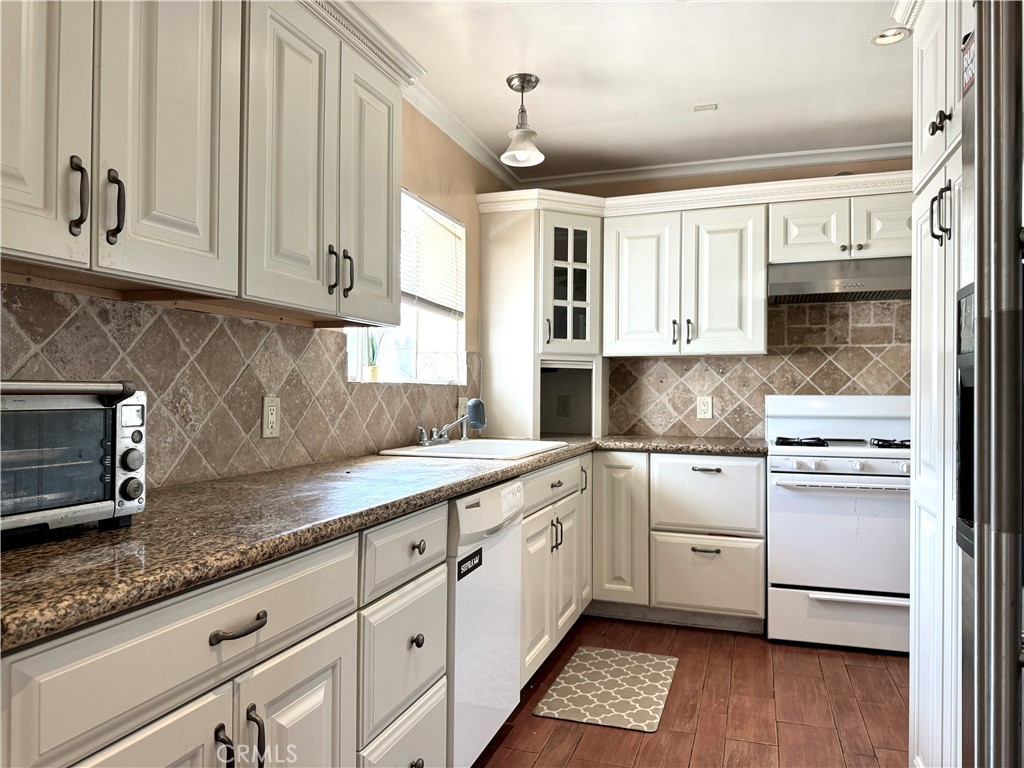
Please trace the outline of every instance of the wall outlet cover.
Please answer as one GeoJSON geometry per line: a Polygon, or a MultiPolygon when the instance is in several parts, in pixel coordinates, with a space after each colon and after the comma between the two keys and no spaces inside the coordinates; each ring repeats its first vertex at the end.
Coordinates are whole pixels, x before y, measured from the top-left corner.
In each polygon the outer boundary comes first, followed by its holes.
{"type": "Polygon", "coordinates": [[[280,423],[281,419],[280,398],[275,396],[264,396],[262,400],[263,404],[262,415],[262,425],[261,436],[264,438],[276,438],[280,436],[280,423]]]}
{"type": "Polygon", "coordinates": [[[469,398],[465,397],[459,397],[457,404],[457,418],[461,418],[463,416],[467,413],[468,403],[469,398]]]}
{"type": "Polygon", "coordinates": [[[697,419],[713,419],[713,401],[711,396],[702,396],[697,398],[697,419]]]}

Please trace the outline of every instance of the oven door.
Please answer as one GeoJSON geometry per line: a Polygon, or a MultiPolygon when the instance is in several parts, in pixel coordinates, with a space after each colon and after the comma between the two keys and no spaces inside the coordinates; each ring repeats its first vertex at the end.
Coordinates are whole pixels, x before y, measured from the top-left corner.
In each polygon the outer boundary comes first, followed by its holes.
{"type": "Polygon", "coordinates": [[[910,550],[909,527],[909,478],[888,477],[770,473],[768,494],[768,576],[770,585],[903,595],[909,594],[909,566],[910,550]]]}

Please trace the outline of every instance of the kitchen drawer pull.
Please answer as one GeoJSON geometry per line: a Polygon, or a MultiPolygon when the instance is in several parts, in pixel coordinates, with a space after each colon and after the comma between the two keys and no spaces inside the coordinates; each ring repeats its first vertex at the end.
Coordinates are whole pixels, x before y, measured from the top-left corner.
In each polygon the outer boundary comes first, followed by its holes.
{"type": "Polygon", "coordinates": [[[673,346],[677,344],[679,339],[678,336],[678,329],[679,325],[678,320],[674,319],[672,321],[672,340],[671,342],[673,346]]]}
{"type": "Polygon", "coordinates": [[[691,470],[695,472],[714,473],[722,473],[722,469],[719,467],[711,467],[691,466],[691,470]]]}
{"type": "Polygon", "coordinates": [[[246,719],[251,722],[255,723],[257,727],[257,762],[258,768],[264,768],[265,763],[266,745],[266,732],[264,720],[257,714],[257,708],[255,703],[251,703],[246,710],[246,719]]]}
{"type": "Polygon", "coordinates": [[[563,487],[563,483],[562,479],[557,481],[550,484],[551,489],[555,489],[563,487]]]}
{"type": "Polygon", "coordinates": [[[341,274],[341,267],[339,253],[333,244],[329,244],[328,249],[328,254],[333,257],[335,270],[335,280],[327,286],[329,295],[333,295],[336,289],[340,286],[341,274]]]}
{"type": "Polygon", "coordinates": [[[426,551],[427,547],[425,540],[421,539],[420,541],[411,544],[411,550],[418,553],[420,555],[424,555],[426,551]]]}
{"type": "Polygon", "coordinates": [[[80,213],[79,217],[70,221],[69,226],[70,235],[77,236],[81,235],[82,227],[88,218],[90,206],[90,191],[89,174],[80,157],[73,154],[70,158],[70,166],[72,170],[80,173],[80,213]]]}
{"type": "Polygon", "coordinates": [[[214,733],[214,741],[225,746],[226,750],[225,764],[226,768],[235,768],[235,751],[233,741],[226,735],[226,728],[224,723],[221,723],[216,726],[214,733]]]}
{"type": "Polygon", "coordinates": [[[422,648],[425,642],[425,638],[423,634],[419,633],[410,639],[410,643],[417,648],[422,648]]]}
{"type": "Polygon", "coordinates": [[[425,764],[423,758],[418,758],[410,763],[410,768],[424,768],[425,764]]]}
{"type": "Polygon", "coordinates": [[[692,330],[692,320],[688,318],[686,320],[686,343],[687,345],[691,344],[693,339],[692,330]]]}
{"type": "Polygon", "coordinates": [[[109,182],[117,186],[117,193],[116,206],[117,220],[114,228],[106,231],[106,239],[109,245],[115,245],[118,240],[118,235],[122,232],[125,225],[126,203],[126,190],[124,182],[120,179],[119,172],[115,169],[109,169],[107,176],[109,182]]]}
{"type": "Polygon", "coordinates": [[[236,630],[231,631],[215,630],[209,637],[209,646],[215,646],[223,641],[230,640],[239,639],[255,632],[262,628],[267,624],[268,618],[268,611],[262,610],[257,613],[254,621],[236,630]]]}
{"type": "Polygon", "coordinates": [[[720,548],[703,548],[695,546],[691,546],[691,551],[696,553],[711,554],[717,555],[722,553],[720,548]]]}
{"type": "Polygon", "coordinates": [[[342,292],[344,298],[348,298],[354,287],[354,283],[355,279],[354,274],[354,260],[348,253],[347,249],[344,248],[342,258],[348,263],[349,269],[349,282],[342,292]]]}
{"type": "Polygon", "coordinates": [[[910,598],[891,597],[871,595],[852,595],[835,593],[808,592],[808,598],[816,601],[827,602],[847,603],[895,607],[910,607],[910,598]]]}

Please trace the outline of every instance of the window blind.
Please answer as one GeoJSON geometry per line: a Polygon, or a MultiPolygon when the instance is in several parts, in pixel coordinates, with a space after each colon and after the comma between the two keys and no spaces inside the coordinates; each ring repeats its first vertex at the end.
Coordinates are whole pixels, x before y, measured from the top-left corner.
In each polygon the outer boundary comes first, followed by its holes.
{"type": "Polygon", "coordinates": [[[463,225],[433,208],[409,193],[403,192],[401,216],[401,288],[404,299],[461,317],[465,310],[465,230],[463,225]]]}

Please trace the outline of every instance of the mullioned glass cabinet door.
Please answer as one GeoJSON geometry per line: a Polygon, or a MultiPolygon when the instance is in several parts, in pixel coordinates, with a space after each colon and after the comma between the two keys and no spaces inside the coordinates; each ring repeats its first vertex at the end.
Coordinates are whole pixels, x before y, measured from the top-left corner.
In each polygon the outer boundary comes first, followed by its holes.
{"type": "Polygon", "coordinates": [[[600,291],[601,218],[543,211],[540,215],[541,239],[541,290],[542,294],[538,349],[540,354],[557,353],[600,354],[600,291]]]}

